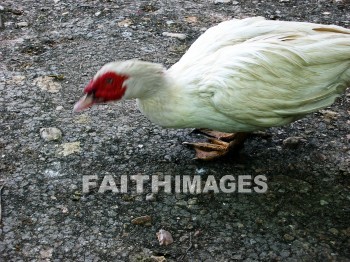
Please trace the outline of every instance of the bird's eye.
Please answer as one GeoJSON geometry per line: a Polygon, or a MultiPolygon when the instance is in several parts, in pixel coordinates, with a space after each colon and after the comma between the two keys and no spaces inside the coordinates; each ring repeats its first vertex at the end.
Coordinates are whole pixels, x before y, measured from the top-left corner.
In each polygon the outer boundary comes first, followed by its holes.
{"type": "Polygon", "coordinates": [[[105,80],[107,84],[112,84],[114,80],[112,79],[114,78],[106,78],[106,80],[105,80]]]}

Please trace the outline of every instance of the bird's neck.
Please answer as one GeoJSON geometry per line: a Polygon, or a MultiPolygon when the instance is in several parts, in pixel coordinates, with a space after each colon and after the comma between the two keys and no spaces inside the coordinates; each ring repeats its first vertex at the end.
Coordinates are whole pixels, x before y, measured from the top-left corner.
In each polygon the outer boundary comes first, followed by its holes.
{"type": "Polygon", "coordinates": [[[158,64],[139,61],[135,61],[135,63],[131,69],[129,67],[128,74],[130,77],[126,82],[127,88],[124,99],[136,99],[139,107],[143,114],[147,116],[152,122],[165,127],[185,127],[184,123],[182,123],[180,119],[184,119],[188,109],[186,105],[188,105],[184,99],[183,93],[184,89],[173,76],[168,73],[165,68],[158,64]]]}
{"type": "Polygon", "coordinates": [[[162,65],[154,63],[140,61],[134,60],[136,61],[132,61],[132,66],[128,70],[127,75],[130,75],[129,79],[125,82],[127,89],[124,96],[124,99],[148,99],[158,95],[160,93],[167,89],[168,83],[166,75],[166,69],[162,65]]]}

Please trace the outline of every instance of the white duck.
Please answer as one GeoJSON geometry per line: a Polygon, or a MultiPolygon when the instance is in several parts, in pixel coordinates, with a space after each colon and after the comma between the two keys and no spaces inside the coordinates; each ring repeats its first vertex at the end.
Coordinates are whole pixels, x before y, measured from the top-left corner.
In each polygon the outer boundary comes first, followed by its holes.
{"type": "Polygon", "coordinates": [[[212,137],[208,143],[189,143],[197,150],[197,158],[207,160],[224,155],[243,140],[246,133],[271,127],[285,125],[302,117],[307,114],[331,105],[350,83],[350,30],[342,27],[300,22],[270,21],[260,17],[223,22],[209,29],[195,41],[179,62],[167,70],[162,65],[134,60],[108,63],[100,69],[84,90],[85,94],[75,105],[74,111],[79,111],[96,103],[136,98],[141,111],[153,122],[166,128],[206,128],[203,132],[212,137]],[[220,132],[236,132],[236,134],[229,134],[220,132]]]}

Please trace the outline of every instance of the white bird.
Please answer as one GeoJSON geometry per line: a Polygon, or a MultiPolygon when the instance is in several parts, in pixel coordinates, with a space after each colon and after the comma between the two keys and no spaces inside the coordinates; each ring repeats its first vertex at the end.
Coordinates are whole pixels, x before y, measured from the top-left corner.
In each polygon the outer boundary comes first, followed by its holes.
{"type": "Polygon", "coordinates": [[[167,70],[159,64],[134,60],[111,62],[101,68],[84,90],[85,95],[75,104],[74,111],[79,111],[94,104],[135,98],[141,111],[153,122],[166,128],[197,128],[212,137],[208,143],[190,143],[197,150],[197,158],[207,160],[224,155],[243,140],[246,133],[271,127],[284,125],[301,118],[307,114],[329,106],[342,94],[350,83],[350,30],[342,27],[301,22],[271,21],[259,17],[226,21],[209,29],[196,40],[180,60],[167,70]],[[237,134],[229,134],[220,132],[234,132],[237,134]]]}

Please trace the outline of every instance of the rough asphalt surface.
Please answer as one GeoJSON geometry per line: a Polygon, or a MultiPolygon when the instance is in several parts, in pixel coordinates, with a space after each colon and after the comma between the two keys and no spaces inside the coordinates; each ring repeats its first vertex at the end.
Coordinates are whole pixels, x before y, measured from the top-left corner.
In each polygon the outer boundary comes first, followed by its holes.
{"type": "Polygon", "coordinates": [[[187,130],[167,130],[150,123],[138,110],[134,101],[97,106],[80,114],[72,114],[72,107],[82,93],[82,89],[101,66],[109,61],[135,58],[171,65],[177,61],[193,41],[207,28],[224,20],[258,15],[271,19],[316,22],[350,27],[350,2],[340,0],[218,1],[118,1],[28,0],[16,1],[4,0],[2,6],[0,28],[0,110],[1,114],[0,161],[2,192],[2,219],[0,233],[0,261],[166,261],[346,261],[350,261],[350,95],[349,90],[331,107],[284,127],[265,130],[265,134],[249,138],[239,156],[210,163],[191,161],[195,153],[181,142],[205,139],[187,130]],[[108,192],[98,194],[98,187],[92,188],[90,193],[83,193],[82,180],[84,175],[98,175],[98,186],[105,175],[112,175],[118,187],[122,175],[157,175],[162,179],[167,175],[201,175],[204,182],[210,174],[219,179],[225,175],[266,175],[268,188],[267,193],[169,194],[162,192],[150,196],[150,183],[145,183],[145,193],[135,193],[135,184],[131,183],[128,194],[108,192]],[[172,234],[175,243],[167,246],[160,246],[155,233],[164,228],[172,234]],[[151,217],[151,223],[138,225],[130,221],[145,214],[151,217]],[[45,136],[45,128],[58,127],[57,137],[45,136]],[[164,36],[164,32],[186,34],[186,39],[164,36]]]}

